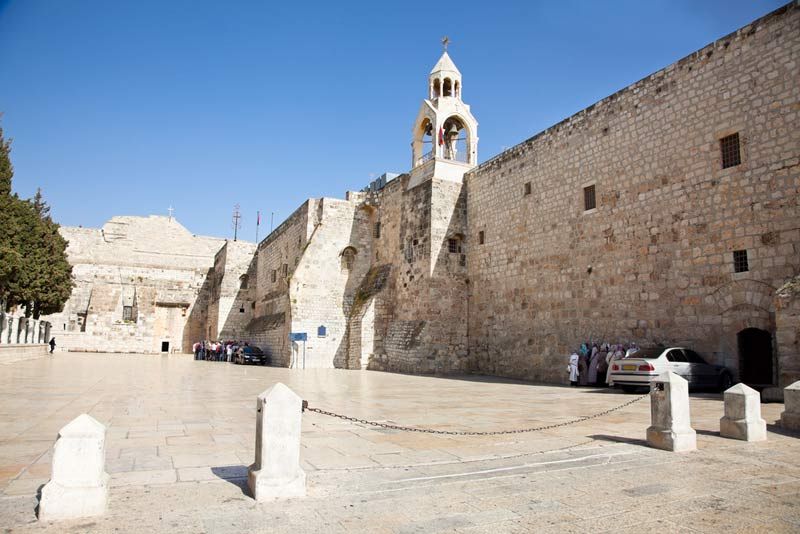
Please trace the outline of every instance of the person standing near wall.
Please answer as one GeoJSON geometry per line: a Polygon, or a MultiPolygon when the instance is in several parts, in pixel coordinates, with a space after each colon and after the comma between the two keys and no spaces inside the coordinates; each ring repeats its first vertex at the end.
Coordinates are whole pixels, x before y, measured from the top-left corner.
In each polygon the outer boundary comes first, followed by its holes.
{"type": "Polygon", "coordinates": [[[55,339],[53,336],[49,342],[50,350],[50,354],[53,354],[56,344],[55,339]]]}

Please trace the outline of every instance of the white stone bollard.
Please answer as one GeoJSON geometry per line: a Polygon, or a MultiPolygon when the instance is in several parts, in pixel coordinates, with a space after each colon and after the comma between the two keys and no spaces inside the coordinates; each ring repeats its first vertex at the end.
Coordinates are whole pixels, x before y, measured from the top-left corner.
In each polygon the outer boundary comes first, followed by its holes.
{"type": "Polygon", "coordinates": [[[54,448],[51,480],[42,488],[39,506],[39,520],[50,521],[101,515],[105,513],[107,504],[109,475],[105,471],[105,426],[86,414],[82,414],[61,429],[54,448]]]}
{"type": "Polygon", "coordinates": [[[781,415],[781,426],[786,429],[800,431],[800,381],[796,381],[784,389],[784,405],[785,409],[781,415]]]}
{"type": "Polygon", "coordinates": [[[760,401],[760,393],[740,382],[724,392],[724,407],[725,415],[720,420],[720,435],[725,437],[747,441],[763,441],[767,439],[766,428],[766,421],[761,418],[760,401]]]}
{"type": "Polygon", "coordinates": [[[677,374],[671,372],[667,372],[660,375],[651,385],[650,399],[651,403],[651,425],[647,430],[647,441],[650,446],[657,448],[675,452],[682,452],[696,450],[696,432],[690,427],[690,415],[688,391],[688,382],[677,374]]]}
{"type": "Polygon", "coordinates": [[[283,383],[277,383],[257,397],[257,405],[256,444],[255,461],[248,469],[248,485],[255,500],[259,502],[292,497],[302,497],[306,495],[306,475],[299,463],[302,409],[302,399],[283,383]]]}

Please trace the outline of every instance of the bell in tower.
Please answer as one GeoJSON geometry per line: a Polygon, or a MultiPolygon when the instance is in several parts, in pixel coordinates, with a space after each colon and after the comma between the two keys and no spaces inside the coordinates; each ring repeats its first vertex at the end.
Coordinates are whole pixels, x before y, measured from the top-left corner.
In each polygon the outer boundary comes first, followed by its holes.
{"type": "Polygon", "coordinates": [[[432,177],[461,182],[464,173],[477,165],[477,122],[471,113],[469,106],[462,101],[462,76],[447,52],[448,38],[442,40],[445,50],[429,74],[427,98],[423,100],[412,133],[412,186],[432,177]]]}

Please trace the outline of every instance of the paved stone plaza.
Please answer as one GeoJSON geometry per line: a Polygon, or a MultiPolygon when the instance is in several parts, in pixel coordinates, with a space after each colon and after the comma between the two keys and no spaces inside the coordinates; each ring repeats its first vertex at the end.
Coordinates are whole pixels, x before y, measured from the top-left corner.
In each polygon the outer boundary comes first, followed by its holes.
{"type": "Polygon", "coordinates": [[[647,448],[643,441],[650,419],[647,399],[597,419],[542,432],[484,437],[441,436],[372,428],[308,412],[304,414],[301,459],[309,479],[307,499],[258,505],[245,493],[247,465],[253,462],[256,396],[277,381],[285,382],[313,406],[362,418],[442,429],[494,430],[545,425],[599,412],[634,398],[629,395],[602,390],[548,386],[473,377],[439,378],[344,370],[291,370],[192,361],[192,357],[59,353],[53,357],[0,366],[0,524],[9,532],[433,532],[562,532],[639,531],[658,528],[671,532],[797,532],[800,528],[800,436],[784,434],[774,425],[782,409],[781,403],[761,406],[769,429],[768,442],[748,443],[721,438],[718,433],[723,407],[719,394],[692,395],[691,406],[699,451],[681,455],[647,448]],[[111,474],[110,512],[103,518],[44,525],[35,520],[36,490],[49,479],[52,447],[59,429],[84,411],[108,426],[106,470],[111,474]]]}

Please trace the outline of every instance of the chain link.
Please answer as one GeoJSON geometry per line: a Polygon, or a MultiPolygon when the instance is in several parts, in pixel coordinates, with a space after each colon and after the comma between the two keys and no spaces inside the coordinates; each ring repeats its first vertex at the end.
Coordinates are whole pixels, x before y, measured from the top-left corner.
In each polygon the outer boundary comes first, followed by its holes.
{"type": "Polygon", "coordinates": [[[631,405],[649,396],[649,393],[637,397],[620,405],[592,415],[580,417],[569,421],[536,427],[509,430],[487,431],[453,431],[404,426],[367,420],[335,413],[318,408],[309,407],[306,401],[303,409],[313,412],[351,422],[393,430],[433,434],[459,436],[489,436],[527,433],[548,430],[566,426],[601,417],[631,405]]]}

